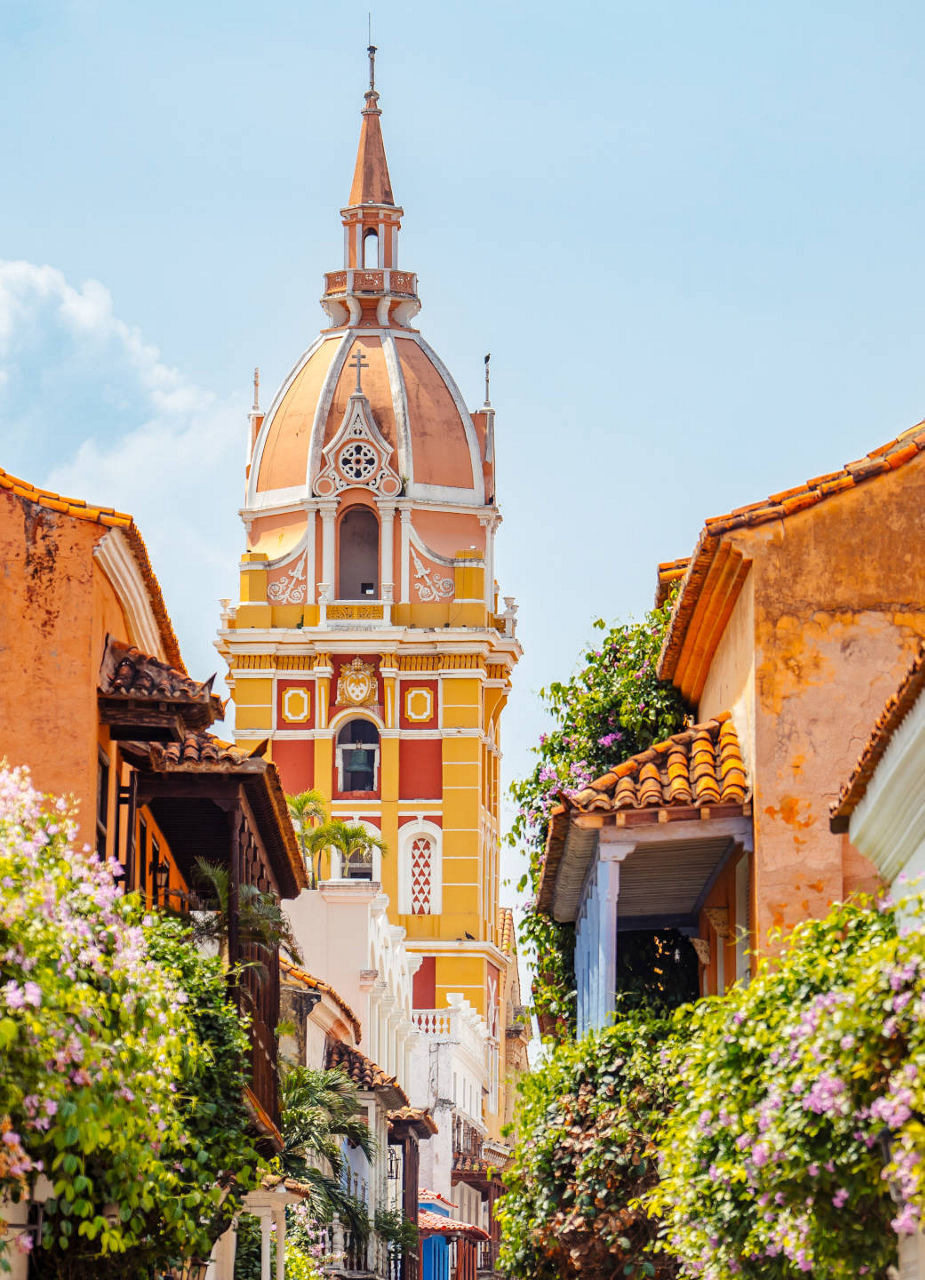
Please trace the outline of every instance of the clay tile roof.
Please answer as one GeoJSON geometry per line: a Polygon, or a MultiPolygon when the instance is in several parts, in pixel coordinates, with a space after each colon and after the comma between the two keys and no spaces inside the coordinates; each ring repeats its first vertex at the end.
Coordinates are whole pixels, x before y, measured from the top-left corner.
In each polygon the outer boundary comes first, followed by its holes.
{"type": "Polygon", "coordinates": [[[107,636],[99,682],[100,693],[108,697],[178,704],[186,713],[185,718],[189,728],[201,729],[224,714],[223,702],[211,692],[215,676],[204,682],[195,682],[188,675],[127,643],[107,636]]]}
{"type": "Polygon", "coordinates": [[[339,1041],[332,1041],[328,1047],[326,1064],[328,1068],[340,1068],[356,1085],[365,1090],[380,1090],[393,1093],[400,1096],[402,1106],[409,1106],[409,1100],[395,1077],[387,1075],[381,1068],[359,1050],[351,1047],[339,1041]]]}
{"type": "Polygon", "coordinates": [[[249,754],[239,750],[204,731],[186,733],[182,741],[164,744],[152,743],[151,756],[157,767],[212,766],[225,766],[238,767],[250,758],[249,754]]]}
{"type": "Polygon", "coordinates": [[[670,594],[673,587],[684,577],[690,562],[690,557],[685,557],[672,561],[660,563],[657,568],[656,607],[660,608],[665,602],[670,594]]]}
{"type": "Polygon", "coordinates": [[[834,833],[847,831],[851,815],[866,793],[868,785],[894,734],[925,689],[925,641],[923,641],[916,656],[896,692],[887,702],[876,722],[851,775],[830,808],[830,826],[834,833]]]}
{"type": "Polygon", "coordinates": [[[419,1201],[440,1203],[450,1208],[455,1208],[453,1202],[447,1199],[439,1193],[429,1189],[424,1188],[420,1188],[418,1194],[419,1201]]]}
{"type": "Polygon", "coordinates": [[[721,804],[744,804],[749,796],[748,782],[737,734],[728,711],[714,719],[684,730],[619,764],[571,798],[568,808],[585,812],[656,808],[679,805],[700,807],[721,804]]]}
{"type": "Polygon", "coordinates": [[[390,1127],[394,1124],[404,1124],[416,1128],[419,1137],[429,1137],[435,1135],[440,1131],[428,1108],[405,1106],[388,1112],[387,1118],[390,1127]]]}
{"type": "Polygon", "coordinates": [[[307,887],[305,863],[297,841],[277,768],[273,762],[262,758],[268,746],[265,740],[249,752],[242,751],[204,731],[188,732],[180,742],[152,743],[148,747],[151,765],[155,771],[164,772],[239,774],[246,786],[253,786],[257,789],[267,824],[296,886],[295,892],[284,896],[295,896],[299,889],[307,887]]]}
{"type": "Polygon", "coordinates": [[[309,974],[282,957],[280,957],[280,967],[283,977],[309,989],[328,996],[341,1010],[352,1027],[356,1040],[360,1040],[362,1036],[360,1021],[350,1007],[330,984],[309,974]]]}
{"type": "Polygon", "coordinates": [[[418,1210],[418,1228],[424,1236],[436,1234],[451,1236],[461,1236],[475,1240],[489,1240],[488,1234],[478,1227],[451,1217],[446,1217],[429,1210],[418,1210]]]}
{"type": "MultiPolygon", "coordinates": [[[[722,535],[739,528],[756,526],[774,520],[784,519],[872,478],[903,466],[925,450],[925,420],[856,461],[847,464],[841,469],[815,477],[796,487],[774,494],[762,501],[734,509],[723,515],[707,519],[696,548],[688,563],[658,664],[658,675],[665,680],[674,677],[687,629],[722,535]]],[[[661,590],[661,565],[657,598],[661,590]]]]}
{"type": "Polygon", "coordinates": [[[145,544],[131,516],[109,507],[90,506],[83,500],[65,497],[52,491],[40,489],[0,468],[0,489],[48,510],[107,528],[119,529],[126,537],[140,574],[145,584],[168,662],[182,673],[186,671],[175,634],[167,612],[160,586],[152,569],[145,544]]]}
{"type": "Polygon", "coordinates": [[[500,910],[499,929],[499,946],[503,954],[510,955],[515,950],[516,938],[513,911],[509,908],[503,906],[500,910]]]}

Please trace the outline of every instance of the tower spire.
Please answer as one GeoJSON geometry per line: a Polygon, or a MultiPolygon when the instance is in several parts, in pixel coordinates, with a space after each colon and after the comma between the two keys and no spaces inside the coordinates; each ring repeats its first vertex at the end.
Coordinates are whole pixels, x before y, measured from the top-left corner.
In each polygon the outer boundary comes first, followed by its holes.
{"type": "Polygon", "coordinates": [[[367,50],[369,61],[369,87],[365,93],[365,105],[362,112],[361,132],[356,164],[348,202],[348,207],[367,204],[395,205],[392,192],[380,122],[381,112],[378,106],[379,96],[375,88],[375,64],[376,46],[370,44],[367,50]]]}

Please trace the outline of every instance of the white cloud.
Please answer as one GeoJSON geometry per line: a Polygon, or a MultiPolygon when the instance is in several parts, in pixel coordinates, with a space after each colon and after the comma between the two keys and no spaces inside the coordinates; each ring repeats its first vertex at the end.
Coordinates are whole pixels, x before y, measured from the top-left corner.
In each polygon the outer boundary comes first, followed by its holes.
{"type": "Polygon", "coordinates": [[[0,260],[0,466],[60,492],[130,512],[143,532],[191,672],[204,676],[222,665],[211,646],[218,620],[218,597],[233,594],[243,531],[236,513],[242,499],[246,408],[243,398],[220,398],[162,362],[157,348],[117,316],[109,290],[95,280],[76,288],[54,267],[0,260]]]}

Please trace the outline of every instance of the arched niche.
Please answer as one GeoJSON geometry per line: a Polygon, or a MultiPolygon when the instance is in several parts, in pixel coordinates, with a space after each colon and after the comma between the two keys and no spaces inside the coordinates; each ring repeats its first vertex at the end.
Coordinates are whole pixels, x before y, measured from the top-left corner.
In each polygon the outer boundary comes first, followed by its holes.
{"type": "Polygon", "coordinates": [[[339,552],[338,598],[342,600],[379,599],[379,522],[373,510],[363,505],[349,507],[341,519],[338,532],[339,552]]]}

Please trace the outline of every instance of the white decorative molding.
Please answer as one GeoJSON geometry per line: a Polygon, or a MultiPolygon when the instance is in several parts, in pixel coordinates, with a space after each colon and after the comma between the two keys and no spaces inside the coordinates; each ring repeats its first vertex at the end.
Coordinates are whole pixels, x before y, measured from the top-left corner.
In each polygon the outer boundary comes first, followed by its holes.
{"type": "Polygon", "coordinates": [[[267,587],[267,598],[271,603],[280,604],[305,604],[306,593],[307,551],[303,551],[297,562],[289,572],[269,583],[267,587]]]}
{"type": "Polygon", "coordinates": [[[130,639],[143,651],[163,661],[167,660],[159,625],[155,616],[148,589],[127,539],[119,529],[112,528],[96,545],[93,554],[117,595],[126,617],[130,639]]]}
{"type": "Polygon", "coordinates": [[[425,568],[414,547],[410,546],[410,552],[414,565],[414,573],[415,585],[419,601],[428,602],[451,599],[455,585],[453,579],[439,576],[435,566],[425,568]]]}
{"type": "Polygon", "coordinates": [[[385,498],[396,498],[401,491],[402,481],[389,461],[394,451],[378,429],[368,399],[356,391],[350,398],[338,431],[322,453],[324,463],[314,485],[314,493],[323,498],[335,497],[348,488],[360,487],[369,489],[385,498]]]}

